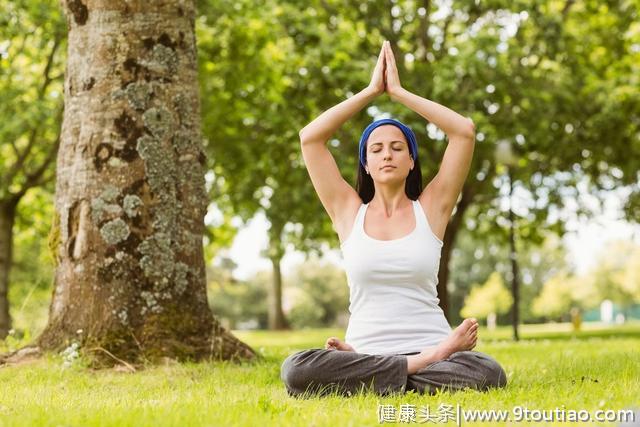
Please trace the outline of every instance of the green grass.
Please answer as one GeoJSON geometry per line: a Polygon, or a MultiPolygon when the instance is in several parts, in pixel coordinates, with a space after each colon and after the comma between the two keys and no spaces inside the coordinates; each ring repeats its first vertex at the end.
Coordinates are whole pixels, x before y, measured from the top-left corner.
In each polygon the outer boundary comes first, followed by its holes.
{"type": "MultiPolygon", "coordinates": [[[[482,330],[478,349],[495,357],[505,368],[509,382],[507,388],[483,393],[472,390],[452,393],[444,392],[431,396],[412,393],[381,398],[369,393],[346,398],[332,396],[302,400],[289,397],[279,377],[280,365],[286,356],[300,349],[321,347],[329,335],[343,336],[343,331],[332,329],[287,332],[239,331],[235,334],[265,356],[259,363],[233,364],[229,363],[179,364],[152,367],[132,374],[112,370],[92,371],[79,364],[63,369],[61,356],[52,355],[33,363],[0,369],[0,426],[44,425],[49,426],[223,426],[236,425],[259,426],[266,425],[289,426],[378,426],[378,404],[393,405],[399,412],[401,404],[413,404],[419,409],[426,406],[435,412],[439,404],[458,405],[465,410],[504,409],[511,411],[518,405],[534,410],[561,408],[594,412],[599,409],[640,408],[640,324],[607,329],[588,327],[577,336],[565,331],[566,325],[527,326],[522,329],[522,342],[514,343],[505,339],[510,336],[510,328],[503,327],[491,332],[482,330]]],[[[544,425],[584,425],[564,422],[544,425]]],[[[477,425],[505,424],[485,422],[477,425]]]]}

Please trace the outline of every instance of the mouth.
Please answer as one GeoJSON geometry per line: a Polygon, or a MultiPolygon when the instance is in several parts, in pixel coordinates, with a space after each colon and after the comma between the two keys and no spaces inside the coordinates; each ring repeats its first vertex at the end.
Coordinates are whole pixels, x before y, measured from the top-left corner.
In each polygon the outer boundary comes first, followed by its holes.
{"type": "Polygon", "coordinates": [[[394,169],[395,169],[395,167],[390,165],[388,165],[383,167],[382,166],[381,170],[394,169]]]}

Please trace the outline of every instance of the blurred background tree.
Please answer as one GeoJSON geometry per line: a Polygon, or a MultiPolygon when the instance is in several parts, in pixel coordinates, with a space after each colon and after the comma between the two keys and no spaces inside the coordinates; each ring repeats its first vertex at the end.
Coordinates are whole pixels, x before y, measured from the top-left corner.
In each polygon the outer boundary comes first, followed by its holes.
{"type": "Polygon", "coordinates": [[[22,304],[25,298],[49,284],[50,278],[40,280],[43,275],[52,275],[42,259],[46,249],[46,231],[50,226],[52,208],[50,195],[58,146],[63,102],[63,66],[65,58],[66,34],[62,12],[57,2],[46,0],[42,1],[0,1],[2,13],[0,17],[0,339],[5,337],[12,327],[10,297],[22,304]],[[45,220],[42,224],[33,224],[34,219],[45,220]],[[38,195],[30,193],[46,186],[38,195]],[[18,269],[11,279],[11,268],[18,269]],[[16,238],[15,233],[26,233],[16,238]]]}
{"type": "Polygon", "coordinates": [[[534,300],[532,304],[532,311],[539,316],[543,316],[549,320],[561,320],[568,321],[570,314],[570,309],[574,307],[582,309],[592,308],[597,305],[597,301],[592,281],[591,281],[562,272],[555,275],[545,283],[541,292],[534,300]]]}
{"type": "Polygon", "coordinates": [[[268,312],[267,297],[271,274],[267,271],[259,272],[248,280],[237,280],[232,276],[232,272],[235,267],[233,261],[228,258],[224,258],[215,265],[209,265],[207,274],[208,278],[208,292],[209,304],[213,311],[220,319],[224,326],[231,329],[266,329],[268,325],[268,312]]]}
{"type": "Polygon", "coordinates": [[[346,327],[345,317],[348,313],[349,299],[349,290],[346,276],[343,270],[336,266],[328,263],[315,260],[306,262],[297,266],[287,280],[288,288],[297,291],[292,294],[292,300],[289,315],[292,326],[297,328],[308,327],[346,327]]]}
{"type": "Polygon", "coordinates": [[[504,314],[510,309],[513,303],[513,299],[511,294],[505,285],[501,275],[494,271],[483,285],[474,285],[465,300],[465,304],[460,314],[465,318],[472,317],[480,319],[487,319],[488,326],[495,327],[495,321],[497,314],[504,314]]]}

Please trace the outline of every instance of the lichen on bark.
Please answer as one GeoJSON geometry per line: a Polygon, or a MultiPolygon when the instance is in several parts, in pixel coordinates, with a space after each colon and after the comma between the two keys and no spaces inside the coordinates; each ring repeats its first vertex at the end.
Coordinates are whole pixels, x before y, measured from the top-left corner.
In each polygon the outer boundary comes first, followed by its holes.
{"type": "Polygon", "coordinates": [[[110,221],[100,228],[100,233],[105,241],[110,245],[114,245],[120,242],[125,240],[130,234],[130,230],[127,224],[121,219],[117,217],[117,219],[110,221]]]}
{"type": "Polygon", "coordinates": [[[123,203],[123,207],[125,212],[128,217],[132,218],[137,216],[141,213],[139,211],[143,204],[142,200],[138,196],[129,194],[124,197],[123,203]]]}

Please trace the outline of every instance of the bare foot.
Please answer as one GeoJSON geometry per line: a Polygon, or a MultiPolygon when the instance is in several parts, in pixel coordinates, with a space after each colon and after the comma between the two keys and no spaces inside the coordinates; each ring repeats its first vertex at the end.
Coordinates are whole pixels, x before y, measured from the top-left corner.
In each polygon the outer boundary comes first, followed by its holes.
{"type": "Polygon", "coordinates": [[[477,340],[478,321],[474,318],[470,318],[464,320],[450,335],[447,339],[436,346],[427,348],[417,355],[407,356],[408,366],[408,374],[412,374],[434,362],[448,358],[453,353],[460,351],[470,350],[475,347],[477,340]]]}
{"type": "Polygon", "coordinates": [[[332,337],[328,338],[325,344],[325,349],[332,350],[346,351],[350,351],[355,352],[355,349],[350,345],[346,343],[335,337],[332,337]]]}

